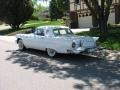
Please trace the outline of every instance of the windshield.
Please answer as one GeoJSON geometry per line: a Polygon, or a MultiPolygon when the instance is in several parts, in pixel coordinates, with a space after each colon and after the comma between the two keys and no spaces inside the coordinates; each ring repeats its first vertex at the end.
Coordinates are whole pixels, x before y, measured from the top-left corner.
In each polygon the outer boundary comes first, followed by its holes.
{"type": "Polygon", "coordinates": [[[73,33],[70,29],[66,28],[56,28],[58,29],[54,29],[53,32],[55,36],[66,35],[73,35],[73,33]]]}

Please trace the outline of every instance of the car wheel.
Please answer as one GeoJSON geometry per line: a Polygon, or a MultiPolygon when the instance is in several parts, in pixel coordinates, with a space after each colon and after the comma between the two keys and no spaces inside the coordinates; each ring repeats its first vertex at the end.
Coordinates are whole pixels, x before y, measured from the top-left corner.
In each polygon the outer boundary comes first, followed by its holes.
{"type": "Polygon", "coordinates": [[[53,49],[47,48],[47,54],[51,57],[55,57],[56,53],[57,52],[53,49]]]}
{"type": "Polygon", "coordinates": [[[18,43],[19,50],[25,50],[26,48],[24,45],[22,40],[19,40],[18,43]]]}

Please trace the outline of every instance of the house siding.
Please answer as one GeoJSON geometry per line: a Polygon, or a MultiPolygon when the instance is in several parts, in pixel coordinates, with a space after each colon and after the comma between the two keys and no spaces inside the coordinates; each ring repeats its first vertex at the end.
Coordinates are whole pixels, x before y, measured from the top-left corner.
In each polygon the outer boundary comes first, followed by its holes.
{"type": "Polygon", "coordinates": [[[115,24],[115,13],[110,13],[108,21],[108,24],[115,24]]]}
{"type": "MultiPolygon", "coordinates": [[[[77,14],[76,15],[78,16],[73,16],[69,18],[72,18],[72,21],[74,17],[78,17],[78,20],[75,20],[79,22],[75,22],[78,23],[78,28],[89,28],[87,27],[92,28],[93,27],[93,23],[92,19],[93,21],[90,11],[85,4],[85,3],[82,2],[82,1],[79,3],[75,3],[75,0],[70,0],[70,12],[76,12],[77,14]],[[82,13],[83,12],[85,13],[82,13]]],[[[115,0],[113,2],[113,7],[112,5],[113,9],[113,12],[112,10],[109,16],[108,23],[111,24],[115,24],[116,22],[119,23],[120,21],[120,14],[118,12],[119,10],[118,9],[116,10],[115,11],[114,2],[116,6],[116,2],[119,3],[120,3],[118,0],[117,1],[115,0]]]]}
{"type": "MultiPolygon", "coordinates": [[[[92,20],[92,16],[86,16],[84,17],[78,17],[78,22],[79,26],[78,24],[79,28],[92,28],[93,27],[92,20]]],[[[108,24],[115,24],[115,13],[110,13],[108,21],[108,24]]]]}
{"type": "Polygon", "coordinates": [[[87,16],[85,17],[78,17],[79,28],[88,28],[89,26],[89,28],[93,27],[92,22],[92,16],[87,16]]]}

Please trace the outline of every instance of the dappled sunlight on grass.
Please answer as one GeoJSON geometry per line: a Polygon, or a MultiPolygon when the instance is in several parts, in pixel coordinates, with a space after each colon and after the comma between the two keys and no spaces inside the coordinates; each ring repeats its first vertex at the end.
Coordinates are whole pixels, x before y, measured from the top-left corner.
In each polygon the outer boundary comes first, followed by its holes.
{"type": "Polygon", "coordinates": [[[27,24],[26,23],[24,27],[36,27],[46,25],[65,25],[61,22],[64,22],[62,20],[59,20],[55,21],[28,21],[27,24]]]}

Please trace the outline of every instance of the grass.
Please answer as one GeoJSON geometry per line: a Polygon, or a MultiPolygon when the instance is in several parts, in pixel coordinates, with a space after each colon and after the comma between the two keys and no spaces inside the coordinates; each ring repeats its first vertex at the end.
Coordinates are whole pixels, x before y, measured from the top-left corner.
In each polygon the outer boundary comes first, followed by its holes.
{"type": "MultiPolygon", "coordinates": [[[[109,31],[108,38],[103,40],[100,40],[98,41],[101,47],[107,48],[107,49],[120,51],[120,28],[110,28],[109,31]]],[[[79,35],[85,35],[94,36],[98,36],[99,38],[100,35],[98,31],[99,30],[95,30],[91,31],[88,31],[76,34],[79,35]]]]}
{"type": "Polygon", "coordinates": [[[63,25],[63,21],[64,20],[60,19],[56,21],[39,21],[35,20],[27,21],[27,24],[23,27],[36,27],[46,25],[63,25]]]}
{"type": "Polygon", "coordinates": [[[9,35],[9,36],[18,34],[19,33],[24,33],[30,31],[32,27],[36,27],[46,25],[64,25],[63,21],[64,20],[60,19],[56,21],[43,21],[33,20],[27,21],[25,25],[23,26],[18,30],[7,29],[5,30],[0,30],[0,35],[9,35]]]}

